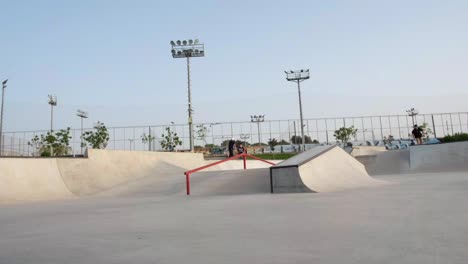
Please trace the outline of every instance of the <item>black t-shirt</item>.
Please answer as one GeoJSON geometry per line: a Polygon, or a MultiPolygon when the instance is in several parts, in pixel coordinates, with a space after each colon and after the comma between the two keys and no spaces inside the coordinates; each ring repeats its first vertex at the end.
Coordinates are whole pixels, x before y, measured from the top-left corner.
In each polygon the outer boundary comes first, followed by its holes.
{"type": "Polygon", "coordinates": [[[413,134],[415,138],[421,138],[422,136],[422,129],[418,127],[419,128],[414,128],[412,132],[412,134],[413,134]]]}
{"type": "Polygon", "coordinates": [[[237,150],[239,154],[244,153],[244,147],[238,147],[237,150]]]}

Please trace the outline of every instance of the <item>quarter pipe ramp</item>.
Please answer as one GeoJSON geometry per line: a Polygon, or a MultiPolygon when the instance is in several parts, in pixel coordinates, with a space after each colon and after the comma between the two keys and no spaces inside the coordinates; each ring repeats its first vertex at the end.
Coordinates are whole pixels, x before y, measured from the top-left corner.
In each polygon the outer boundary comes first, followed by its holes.
{"type": "Polygon", "coordinates": [[[270,168],[271,188],[271,192],[276,193],[299,192],[327,192],[336,191],[353,188],[370,186],[383,183],[380,181],[375,180],[369,176],[365,168],[361,163],[337,146],[319,146],[295,156],[270,168]]]}

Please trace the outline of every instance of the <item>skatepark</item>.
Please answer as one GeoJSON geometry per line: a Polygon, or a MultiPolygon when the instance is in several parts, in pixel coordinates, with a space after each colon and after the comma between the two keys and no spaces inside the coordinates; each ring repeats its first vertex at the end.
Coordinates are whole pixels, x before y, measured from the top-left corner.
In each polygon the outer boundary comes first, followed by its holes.
{"type": "Polygon", "coordinates": [[[241,261],[261,263],[303,263],[313,261],[331,263],[417,263],[430,262],[463,263],[468,255],[465,250],[468,230],[464,225],[468,219],[467,207],[463,201],[468,194],[468,172],[466,164],[468,144],[462,142],[427,146],[413,146],[409,150],[393,151],[362,147],[353,151],[363,154],[355,158],[336,146],[319,146],[273,166],[259,161],[247,160],[247,170],[243,170],[242,160],[233,160],[191,175],[192,195],[186,196],[184,171],[211,163],[197,153],[151,153],[123,151],[90,150],[86,158],[0,158],[1,179],[0,183],[1,197],[0,263],[179,263],[189,260],[194,263],[237,263],[241,261]]]}
{"type": "Polygon", "coordinates": [[[0,264],[385,264],[468,264],[468,72],[468,1],[148,1],[25,1],[2,1],[0,57],[0,264]]]}

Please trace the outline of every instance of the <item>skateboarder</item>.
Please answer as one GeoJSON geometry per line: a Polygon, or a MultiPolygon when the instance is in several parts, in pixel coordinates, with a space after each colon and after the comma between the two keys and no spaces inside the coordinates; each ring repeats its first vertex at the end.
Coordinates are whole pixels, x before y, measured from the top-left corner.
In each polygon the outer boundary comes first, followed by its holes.
{"type": "Polygon", "coordinates": [[[237,154],[243,154],[245,150],[245,149],[242,143],[240,143],[237,148],[237,154]]]}
{"type": "Polygon", "coordinates": [[[422,139],[423,133],[423,129],[421,128],[416,124],[414,126],[414,130],[413,128],[412,133],[413,136],[416,140],[416,144],[421,145],[419,144],[423,144],[422,139]]]}

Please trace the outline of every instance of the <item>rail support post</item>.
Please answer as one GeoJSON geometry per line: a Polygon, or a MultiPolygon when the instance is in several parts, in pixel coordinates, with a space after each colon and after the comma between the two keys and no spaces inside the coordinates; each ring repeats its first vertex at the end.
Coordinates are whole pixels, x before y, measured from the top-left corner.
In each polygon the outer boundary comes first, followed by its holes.
{"type": "Polygon", "coordinates": [[[243,162],[244,170],[246,170],[246,155],[243,155],[243,162]]]}
{"type": "Polygon", "coordinates": [[[242,157],[243,158],[243,162],[244,168],[245,170],[247,168],[246,163],[246,158],[249,157],[253,159],[262,161],[271,165],[276,165],[270,161],[264,160],[255,156],[250,155],[246,153],[242,153],[244,154],[239,154],[235,156],[219,161],[200,167],[189,171],[184,172],[184,173],[186,177],[186,194],[190,196],[190,175],[197,172],[217,165],[228,161],[237,159],[237,160],[242,157]]]}
{"type": "Polygon", "coordinates": [[[189,173],[185,173],[186,177],[186,194],[189,195],[190,195],[190,175],[189,173]]]}

